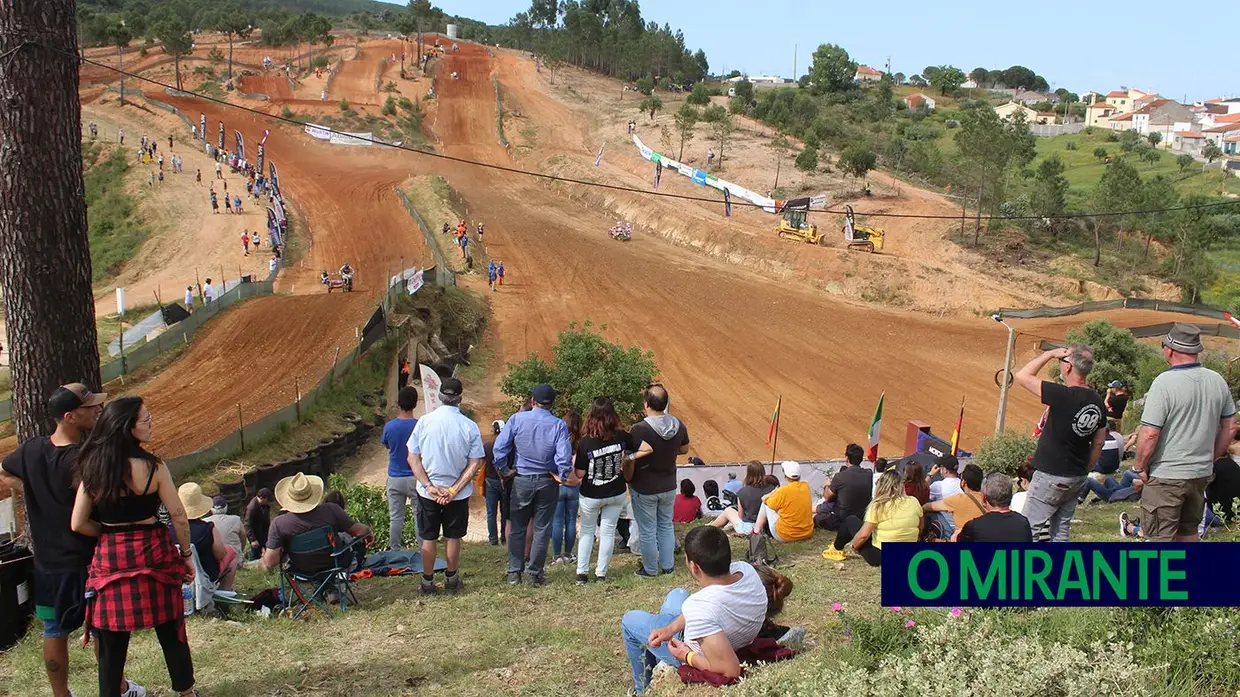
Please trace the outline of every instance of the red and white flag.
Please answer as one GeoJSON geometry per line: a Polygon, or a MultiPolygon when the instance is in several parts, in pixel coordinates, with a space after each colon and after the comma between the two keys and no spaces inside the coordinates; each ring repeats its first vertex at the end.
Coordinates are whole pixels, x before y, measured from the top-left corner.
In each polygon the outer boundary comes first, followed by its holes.
{"type": "Polygon", "coordinates": [[[1045,428],[1047,421],[1049,417],[1050,407],[1047,407],[1035,426],[1032,434],[1034,438],[1040,437],[1045,428]]]}

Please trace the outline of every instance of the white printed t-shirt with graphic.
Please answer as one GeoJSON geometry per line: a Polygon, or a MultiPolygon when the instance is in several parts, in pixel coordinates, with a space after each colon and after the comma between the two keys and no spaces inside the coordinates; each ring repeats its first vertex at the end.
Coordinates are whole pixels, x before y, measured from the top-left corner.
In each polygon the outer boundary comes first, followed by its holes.
{"type": "Polygon", "coordinates": [[[729,573],[741,573],[742,577],[734,583],[707,586],[687,598],[682,605],[682,613],[685,618],[684,640],[693,651],[701,651],[699,640],[723,631],[733,649],[744,648],[755,640],[764,623],[767,609],[767,593],[760,577],[752,566],[745,562],[732,562],[729,573]]]}

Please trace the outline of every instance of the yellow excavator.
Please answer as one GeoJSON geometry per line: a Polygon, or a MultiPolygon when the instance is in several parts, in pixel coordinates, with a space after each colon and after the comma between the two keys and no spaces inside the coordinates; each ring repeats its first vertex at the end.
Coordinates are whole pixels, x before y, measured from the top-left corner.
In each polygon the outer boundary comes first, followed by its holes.
{"type": "Polygon", "coordinates": [[[782,202],[781,209],[783,216],[777,229],[777,234],[782,238],[798,240],[811,244],[820,245],[826,245],[826,238],[820,234],[817,226],[808,221],[808,215],[811,205],[811,199],[806,197],[782,202]]]}
{"type": "Polygon", "coordinates": [[[883,250],[885,231],[881,229],[858,225],[855,224],[854,213],[852,206],[846,206],[845,221],[843,232],[848,248],[872,253],[883,250]]]}

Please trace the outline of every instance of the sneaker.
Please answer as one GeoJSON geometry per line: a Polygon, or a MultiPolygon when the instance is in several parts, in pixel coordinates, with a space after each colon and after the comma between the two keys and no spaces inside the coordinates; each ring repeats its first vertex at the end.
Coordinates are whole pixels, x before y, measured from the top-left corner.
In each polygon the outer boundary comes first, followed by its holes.
{"type": "Polygon", "coordinates": [[[521,572],[508,572],[506,578],[506,580],[509,585],[520,585],[522,581],[522,576],[521,572]]]}
{"type": "Polygon", "coordinates": [[[782,636],[777,640],[777,644],[782,647],[786,647],[795,650],[799,650],[803,645],[806,632],[803,627],[792,627],[782,636]]]}
{"type": "Polygon", "coordinates": [[[587,585],[589,578],[586,574],[576,574],[576,584],[582,586],[587,585]]]}
{"type": "Polygon", "coordinates": [[[420,584],[420,593],[423,595],[434,595],[438,593],[440,589],[433,580],[427,580],[423,577],[420,584]]]}
{"type": "Polygon", "coordinates": [[[605,583],[608,579],[606,575],[598,576],[597,574],[594,578],[595,582],[601,583],[605,583]]]}
{"type": "Polygon", "coordinates": [[[838,550],[833,547],[829,547],[822,552],[823,559],[830,561],[842,561],[846,559],[846,553],[842,550],[838,550]]]}
{"type": "Polygon", "coordinates": [[[1129,537],[1128,527],[1130,524],[1129,518],[1127,512],[1121,512],[1119,516],[1119,533],[1121,537],[1129,537]]]}
{"type": "Polygon", "coordinates": [[[645,571],[644,566],[639,566],[634,573],[636,577],[645,578],[653,578],[657,577],[657,574],[650,574],[645,571]]]}
{"type": "MultiPolygon", "coordinates": [[[[147,693],[144,687],[128,679],[127,684],[127,688],[121,695],[121,697],[146,697],[147,693]]],[[[71,697],[73,696],[72,690],[70,692],[71,697]]]]}
{"type": "Polygon", "coordinates": [[[673,573],[674,573],[674,569],[661,569],[660,571],[660,575],[669,575],[673,573]]]}
{"type": "Polygon", "coordinates": [[[444,591],[450,594],[455,594],[463,589],[463,583],[459,572],[451,576],[446,577],[443,587],[444,591]]]}
{"type": "Polygon", "coordinates": [[[488,541],[490,546],[497,546],[500,544],[499,540],[493,538],[488,541]]]}

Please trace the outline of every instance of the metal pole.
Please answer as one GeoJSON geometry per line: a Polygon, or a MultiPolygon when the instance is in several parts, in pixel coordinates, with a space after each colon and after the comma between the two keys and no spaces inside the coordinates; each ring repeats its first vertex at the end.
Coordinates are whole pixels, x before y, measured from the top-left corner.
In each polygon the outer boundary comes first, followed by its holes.
{"type": "Polygon", "coordinates": [[[995,432],[1000,433],[1004,430],[1010,385],[1012,380],[1012,367],[1016,333],[1013,327],[1000,319],[997,320],[1008,329],[1008,337],[1004,371],[1002,380],[999,406],[997,415],[995,432]]]}
{"type": "Polygon", "coordinates": [[[241,406],[238,402],[237,407],[237,412],[239,429],[240,447],[241,451],[245,452],[244,428],[244,424],[241,406]]]}
{"type": "Polygon", "coordinates": [[[294,378],[295,386],[295,396],[296,394],[295,403],[296,415],[298,423],[301,423],[302,416],[301,411],[301,396],[299,384],[299,379],[296,375],[294,378]]]}

